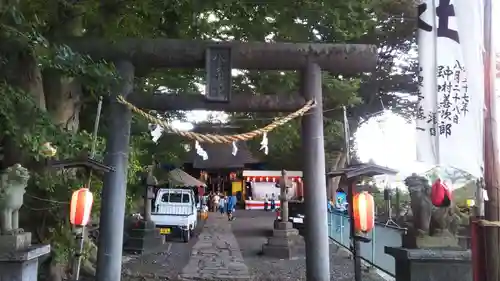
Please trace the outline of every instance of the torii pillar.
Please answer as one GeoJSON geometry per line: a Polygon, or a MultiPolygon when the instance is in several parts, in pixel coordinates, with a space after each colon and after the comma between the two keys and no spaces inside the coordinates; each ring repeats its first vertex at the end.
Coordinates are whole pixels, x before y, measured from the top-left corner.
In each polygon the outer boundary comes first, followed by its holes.
{"type": "Polygon", "coordinates": [[[327,209],[327,197],[324,143],[323,118],[322,85],[322,78],[321,69],[319,65],[313,62],[309,61],[302,71],[301,87],[301,91],[306,100],[314,99],[317,105],[302,117],[302,145],[304,184],[305,224],[306,232],[305,236],[306,248],[306,272],[307,280],[322,281],[330,281],[330,276],[329,241],[328,232],[327,209]]]}
{"type": "MultiPolygon", "coordinates": [[[[96,280],[102,281],[121,280],[123,237],[127,182],[128,160],[128,156],[130,133],[132,116],[130,110],[120,103],[115,99],[111,99],[109,107],[109,118],[107,142],[105,154],[105,164],[114,168],[114,172],[105,173],[100,218],[100,235],[98,243],[98,256],[97,263],[96,280]]],[[[118,61],[115,65],[119,75],[123,79],[120,86],[113,95],[121,94],[126,97],[133,91],[134,79],[134,65],[128,61],[118,61]]]]}

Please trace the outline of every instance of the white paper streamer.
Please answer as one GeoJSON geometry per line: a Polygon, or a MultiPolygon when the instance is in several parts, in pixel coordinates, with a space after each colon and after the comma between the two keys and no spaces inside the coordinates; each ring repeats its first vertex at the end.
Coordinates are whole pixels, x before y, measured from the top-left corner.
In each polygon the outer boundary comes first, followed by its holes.
{"type": "Polygon", "coordinates": [[[195,144],[196,153],[201,157],[202,157],[203,160],[207,160],[208,159],[208,155],[206,151],[202,148],[198,141],[196,141],[195,144]]]}
{"type": "Polygon", "coordinates": [[[260,144],[261,145],[260,149],[261,151],[263,150],[266,155],[268,154],[268,150],[269,150],[268,146],[268,142],[267,133],[264,133],[263,136],[262,140],[260,144]]]}
{"type": "Polygon", "coordinates": [[[237,152],[238,152],[238,148],[236,144],[236,141],[232,142],[232,155],[235,156],[236,156],[237,152]]]}

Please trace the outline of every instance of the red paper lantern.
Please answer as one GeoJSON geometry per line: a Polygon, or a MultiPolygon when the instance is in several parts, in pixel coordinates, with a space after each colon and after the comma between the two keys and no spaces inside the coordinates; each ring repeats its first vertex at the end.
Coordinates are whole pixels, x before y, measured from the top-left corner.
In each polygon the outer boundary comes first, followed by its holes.
{"type": "Polygon", "coordinates": [[[375,206],[373,197],[369,192],[364,191],[354,195],[353,202],[353,213],[355,225],[355,230],[358,232],[365,232],[365,233],[370,231],[374,228],[375,220],[374,221],[375,210],[374,206],[375,206]]]}
{"type": "Polygon", "coordinates": [[[230,180],[235,180],[236,178],[236,173],[235,172],[231,172],[229,176],[230,176],[230,180]]]}
{"type": "Polygon", "coordinates": [[[439,207],[448,207],[451,205],[452,197],[452,193],[450,188],[444,182],[439,179],[437,179],[434,183],[431,188],[431,200],[434,206],[439,207]]]}
{"type": "Polygon", "coordinates": [[[93,201],[93,196],[88,188],[81,188],[73,193],[70,206],[70,223],[76,226],[84,226],[88,224],[90,217],[93,201]]]}

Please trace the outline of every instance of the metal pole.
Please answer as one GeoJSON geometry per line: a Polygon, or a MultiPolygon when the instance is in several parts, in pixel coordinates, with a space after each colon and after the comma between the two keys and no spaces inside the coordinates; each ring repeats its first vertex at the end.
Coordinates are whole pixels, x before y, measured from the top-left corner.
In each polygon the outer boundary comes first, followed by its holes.
{"type": "MultiPolygon", "coordinates": [[[[126,194],[129,140],[130,136],[131,114],[130,110],[123,105],[118,103],[114,98],[111,98],[109,109],[109,119],[108,126],[109,130],[107,140],[105,164],[115,168],[115,172],[110,172],[105,174],[102,196],[100,222],[100,231],[96,277],[97,281],[121,281],[122,253],[126,194]]],[[[116,92],[126,97],[133,91],[134,75],[134,66],[129,61],[121,61],[115,64],[115,65],[122,79],[120,88],[116,92]]]]}
{"type": "Polygon", "coordinates": [[[78,227],[75,231],[75,239],[77,243],[77,251],[75,252],[73,264],[72,273],[73,280],[78,281],[80,276],[81,263],[81,259],[83,251],[84,243],[84,227],[78,227]]]}
{"type": "MultiPolygon", "coordinates": [[[[75,228],[75,239],[77,243],[78,247],[76,253],[75,251],[74,263],[73,267],[72,276],[75,281],[78,281],[80,276],[81,262],[84,245],[85,237],[84,232],[85,234],[85,226],[75,228]]],[[[102,103],[103,99],[100,95],[99,99],[96,117],[94,125],[92,144],[90,155],[90,158],[94,158],[95,154],[97,138],[101,112],[102,110],[102,103]]],[[[88,170],[87,188],[91,189],[90,186],[92,175],[92,170],[88,170]]]]}
{"type": "Polygon", "coordinates": [[[102,110],[103,96],[101,96],[100,95],[98,104],[96,117],[94,125],[93,135],[91,151],[91,156],[89,157],[93,158],[94,157],[96,152],[96,148],[97,138],[100,121],[101,112],[102,110]]]}
{"type": "Polygon", "coordinates": [[[351,250],[353,257],[354,265],[355,281],[361,281],[362,278],[361,271],[360,244],[360,241],[356,237],[353,209],[353,200],[355,192],[356,181],[350,181],[348,184],[348,197],[349,207],[348,205],[349,212],[350,234],[351,246],[351,250]]]}
{"type": "Polygon", "coordinates": [[[398,187],[396,185],[396,218],[399,218],[401,210],[400,209],[400,192],[398,187]]]}
{"type": "Polygon", "coordinates": [[[315,99],[316,103],[316,107],[310,110],[302,119],[302,144],[304,164],[304,177],[305,181],[304,188],[305,222],[307,233],[305,236],[306,248],[306,272],[307,280],[314,281],[330,281],[329,246],[327,214],[327,195],[326,186],[325,163],[323,120],[322,85],[321,68],[316,64],[309,61],[302,74],[301,88],[304,96],[307,100],[311,99],[315,99]]]}
{"type": "Polygon", "coordinates": [[[346,155],[346,166],[349,166],[351,161],[350,154],[350,131],[349,124],[347,116],[347,110],[345,106],[342,106],[343,112],[343,116],[344,142],[345,147],[344,147],[346,155]]]}
{"type": "Polygon", "coordinates": [[[376,237],[376,229],[375,226],[371,232],[371,260],[372,264],[375,264],[375,253],[376,247],[375,249],[376,237]]]}
{"type": "MultiPolygon", "coordinates": [[[[353,209],[353,200],[355,189],[356,181],[350,181],[348,184],[348,195],[347,193],[349,203],[348,208],[350,228],[351,253],[353,254],[354,265],[355,281],[361,281],[361,269],[360,246],[360,241],[356,237],[354,218],[353,209]]],[[[346,161],[346,165],[349,166],[351,162],[350,153],[350,139],[351,135],[347,115],[347,111],[345,105],[343,108],[344,131],[345,149],[347,154],[346,161]]]]}

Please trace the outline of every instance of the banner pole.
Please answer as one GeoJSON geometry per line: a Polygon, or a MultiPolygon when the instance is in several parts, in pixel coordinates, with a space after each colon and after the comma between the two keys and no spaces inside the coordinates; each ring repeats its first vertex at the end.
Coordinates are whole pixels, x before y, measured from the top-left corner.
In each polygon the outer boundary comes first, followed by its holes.
{"type": "MultiPolygon", "coordinates": [[[[498,147],[497,132],[496,109],[496,99],[494,85],[495,76],[493,60],[492,23],[492,0],[484,0],[484,83],[485,87],[484,126],[484,181],[488,199],[485,203],[485,219],[492,222],[496,222],[500,221],[500,168],[498,160],[498,147]]],[[[500,245],[498,242],[500,239],[499,227],[493,226],[484,227],[483,231],[485,238],[486,247],[477,247],[478,250],[484,250],[484,253],[478,253],[487,259],[484,264],[484,280],[493,281],[500,281],[500,245]]],[[[480,237],[477,234],[476,238],[480,237]]]]}

